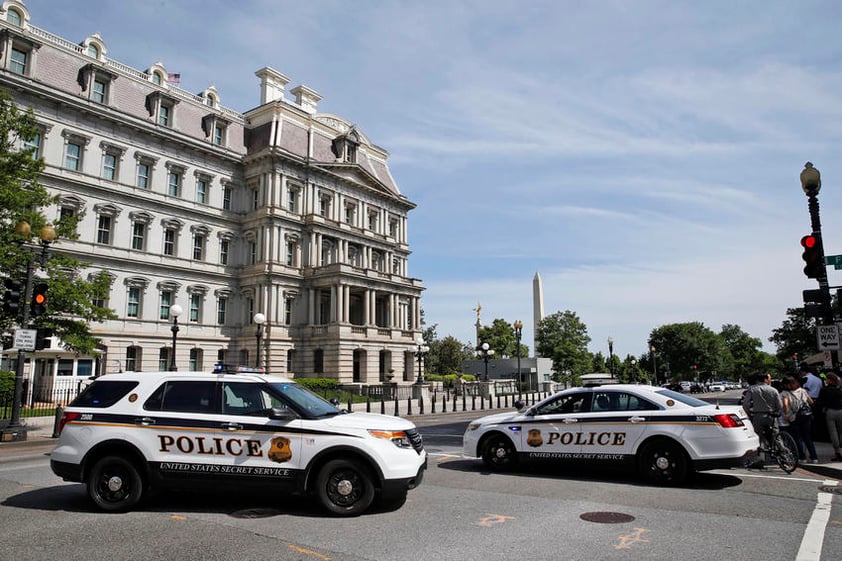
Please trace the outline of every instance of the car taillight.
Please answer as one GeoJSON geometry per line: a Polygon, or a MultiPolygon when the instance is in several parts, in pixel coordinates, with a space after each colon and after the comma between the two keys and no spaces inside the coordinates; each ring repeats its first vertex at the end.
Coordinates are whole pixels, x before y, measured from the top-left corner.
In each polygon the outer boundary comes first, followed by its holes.
{"type": "Polygon", "coordinates": [[[744,424],[737,414],[722,414],[714,415],[713,418],[724,428],[733,428],[740,427],[744,426],[744,424]]]}
{"type": "Polygon", "coordinates": [[[58,425],[58,434],[60,435],[65,425],[68,423],[78,419],[82,414],[75,412],[68,412],[64,411],[58,425]]]}

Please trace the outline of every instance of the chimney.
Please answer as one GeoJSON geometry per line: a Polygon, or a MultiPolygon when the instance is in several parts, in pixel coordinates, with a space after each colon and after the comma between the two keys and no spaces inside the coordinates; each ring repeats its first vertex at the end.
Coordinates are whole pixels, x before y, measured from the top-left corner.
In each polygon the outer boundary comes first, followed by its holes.
{"type": "Polygon", "coordinates": [[[317,92],[301,84],[290,91],[295,97],[296,103],[304,110],[309,113],[315,113],[317,108],[318,103],[322,98],[317,92]]]}
{"type": "Polygon", "coordinates": [[[278,100],[283,100],[285,87],[290,81],[287,77],[280,73],[269,67],[264,67],[256,72],[255,75],[260,78],[260,89],[261,105],[278,100]]]}

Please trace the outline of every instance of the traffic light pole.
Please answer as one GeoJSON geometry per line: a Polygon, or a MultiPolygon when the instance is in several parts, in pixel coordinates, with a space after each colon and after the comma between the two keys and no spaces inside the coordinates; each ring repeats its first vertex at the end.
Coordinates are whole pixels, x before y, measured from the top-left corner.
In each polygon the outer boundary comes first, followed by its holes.
{"type": "MultiPolygon", "coordinates": [[[[10,422],[4,432],[11,435],[11,440],[18,441],[26,440],[26,428],[20,422],[20,414],[23,396],[24,357],[24,350],[18,349],[18,356],[15,375],[14,394],[10,422]]],[[[34,256],[30,255],[27,260],[26,279],[22,309],[21,329],[27,329],[29,325],[30,313],[30,302],[32,297],[34,270],[34,256]]]]}

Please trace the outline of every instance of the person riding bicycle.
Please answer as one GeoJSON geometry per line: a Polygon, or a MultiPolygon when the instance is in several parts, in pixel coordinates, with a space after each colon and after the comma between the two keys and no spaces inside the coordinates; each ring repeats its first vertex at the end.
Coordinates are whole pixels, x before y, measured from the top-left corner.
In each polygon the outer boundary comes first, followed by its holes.
{"type": "Polygon", "coordinates": [[[780,394],[775,388],[771,386],[772,378],[770,374],[760,374],[755,377],[754,382],[746,391],[742,400],[742,406],[748,415],[755,431],[761,440],[761,444],[768,448],[778,432],[778,419],[781,415],[783,407],[780,394]]]}

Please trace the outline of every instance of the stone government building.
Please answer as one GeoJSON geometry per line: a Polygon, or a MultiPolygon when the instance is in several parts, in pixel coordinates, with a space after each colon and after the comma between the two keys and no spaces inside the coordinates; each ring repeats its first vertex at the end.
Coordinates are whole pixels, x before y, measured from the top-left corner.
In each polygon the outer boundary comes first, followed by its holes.
{"type": "MultiPolygon", "coordinates": [[[[212,85],[197,95],[175,87],[160,61],[141,72],[107,57],[107,43],[96,33],[76,44],[32,25],[25,2],[5,0],[0,9],[0,84],[20,106],[33,108],[42,133],[31,146],[46,165],[40,182],[61,201],[47,211],[48,218],[82,213],[78,240],[60,240],[49,250],[69,253],[90,265],[87,274],[106,270],[114,279],[108,305],[119,318],[90,327],[101,340],[101,355],[78,358],[55,342],[53,348],[35,353],[26,375],[39,383],[119,371],[168,370],[172,351],[170,306],[181,306],[175,361],[177,369],[209,370],[216,362],[265,366],[272,371],[294,373],[300,376],[337,378],[344,383],[376,383],[388,378],[405,383],[414,381],[415,339],[421,335],[421,280],[409,276],[408,212],[415,207],[399,190],[387,166],[388,153],[343,117],[317,112],[320,95],[302,84],[287,91],[288,77],[266,66],[256,72],[260,105],[243,113],[221,106],[221,95],[212,85]],[[254,315],[259,312],[266,317],[259,349],[254,315]]],[[[12,369],[18,352],[4,350],[3,367],[12,369]]]]}

